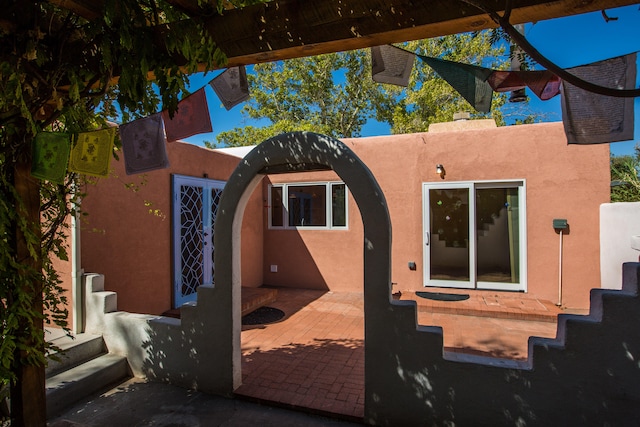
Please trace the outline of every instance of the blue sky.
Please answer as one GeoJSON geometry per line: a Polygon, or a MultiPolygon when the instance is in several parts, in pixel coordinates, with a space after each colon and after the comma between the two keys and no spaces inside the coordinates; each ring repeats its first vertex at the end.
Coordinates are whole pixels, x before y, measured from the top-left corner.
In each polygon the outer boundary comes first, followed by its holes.
{"type": "MultiPolygon", "coordinates": [[[[570,68],[634,52],[640,52],[640,37],[637,32],[640,27],[640,5],[635,5],[605,10],[608,17],[618,19],[606,22],[601,12],[597,12],[538,22],[525,25],[525,36],[542,54],[563,68],[570,68]]],[[[214,133],[193,136],[186,141],[202,146],[204,140],[215,142],[216,135],[223,131],[246,125],[259,125],[258,121],[245,121],[240,113],[242,105],[238,105],[229,111],[224,108],[211,88],[206,87],[207,95],[214,133]]],[[[532,112],[542,114],[545,121],[561,121],[560,95],[548,101],[540,101],[532,94],[529,106],[532,112]]],[[[617,142],[610,145],[612,154],[629,154],[633,152],[633,147],[640,142],[640,130],[636,125],[634,141],[617,142]]],[[[364,127],[362,135],[367,136],[389,134],[389,127],[385,124],[370,122],[364,127]]],[[[205,76],[198,75],[191,77],[191,90],[204,86],[221,71],[216,71],[205,76]]],[[[635,100],[635,123],[639,124],[640,114],[640,97],[635,100]]]]}

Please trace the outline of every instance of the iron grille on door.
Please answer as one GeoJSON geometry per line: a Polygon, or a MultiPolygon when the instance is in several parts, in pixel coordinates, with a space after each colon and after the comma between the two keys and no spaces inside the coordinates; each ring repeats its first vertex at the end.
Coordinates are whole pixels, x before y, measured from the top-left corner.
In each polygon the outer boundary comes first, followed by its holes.
{"type": "Polygon", "coordinates": [[[172,175],[173,211],[174,283],[174,309],[187,302],[194,301],[197,295],[197,288],[202,285],[212,285],[214,277],[214,265],[213,261],[214,251],[213,243],[214,223],[221,194],[225,183],[220,181],[177,175],[172,175]]]}

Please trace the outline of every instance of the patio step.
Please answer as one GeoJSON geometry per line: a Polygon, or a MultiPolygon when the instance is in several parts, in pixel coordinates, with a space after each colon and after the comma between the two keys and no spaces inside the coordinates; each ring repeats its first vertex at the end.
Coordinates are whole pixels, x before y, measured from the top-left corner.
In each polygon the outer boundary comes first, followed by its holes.
{"type": "Polygon", "coordinates": [[[254,288],[242,287],[241,292],[241,315],[244,316],[254,311],[259,308],[267,305],[276,301],[277,297],[277,289],[269,288],[254,288]]]}
{"type": "Polygon", "coordinates": [[[45,371],[46,378],[49,378],[59,373],[72,368],[84,362],[92,359],[106,353],[105,345],[102,336],[90,334],[78,334],[72,337],[49,332],[50,330],[46,333],[55,335],[52,337],[47,335],[47,341],[59,348],[60,352],[52,352],[47,356],[48,362],[45,371]]]}
{"type": "Polygon", "coordinates": [[[433,294],[456,295],[466,295],[468,299],[454,300],[435,300],[419,297],[413,292],[402,291],[401,299],[410,299],[416,301],[418,311],[457,315],[531,321],[556,322],[559,314],[565,313],[562,309],[556,306],[552,302],[534,298],[497,296],[492,294],[481,294],[470,292],[464,293],[458,290],[446,291],[438,290],[433,294]]]}
{"type": "MultiPolygon", "coordinates": [[[[276,301],[277,297],[277,289],[259,287],[257,288],[241,287],[241,316],[244,316],[254,311],[259,308],[267,305],[276,301]]],[[[176,318],[180,318],[180,308],[169,310],[163,313],[163,316],[176,318]]]]}
{"type": "Polygon", "coordinates": [[[46,375],[46,391],[47,413],[48,418],[56,415],[74,403],[93,394],[107,390],[131,377],[129,367],[125,357],[108,353],[101,335],[79,334],[73,338],[65,336],[53,337],[47,337],[49,341],[56,345],[62,351],[48,355],[48,365],[45,371],[46,375]]]}

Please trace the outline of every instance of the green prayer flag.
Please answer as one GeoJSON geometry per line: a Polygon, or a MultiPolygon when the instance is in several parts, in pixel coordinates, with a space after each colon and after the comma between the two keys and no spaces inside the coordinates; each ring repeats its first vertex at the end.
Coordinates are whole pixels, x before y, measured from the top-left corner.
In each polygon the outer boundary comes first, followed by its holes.
{"type": "Polygon", "coordinates": [[[489,112],[491,107],[493,91],[487,80],[493,71],[487,68],[419,55],[417,56],[426,63],[442,78],[446,81],[466,100],[479,112],[489,112]]]}
{"type": "Polygon", "coordinates": [[[66,175],[70,149],[70,137],[67,133],[40,132],[35,137],[32,144],[32,162],[31,175],[42,180],[46,180],[60,184],[64,184],[64,179],[66,175]]]}
{"type": "Polygon", "coordinates": [[[113,144],[115,137],[116,127],[96,131],[80,133],[76,143],[72,150],[69,165],[69,170],[83,174],[104,177],[108,176],[110,160],[112,156],[113,144]]]}

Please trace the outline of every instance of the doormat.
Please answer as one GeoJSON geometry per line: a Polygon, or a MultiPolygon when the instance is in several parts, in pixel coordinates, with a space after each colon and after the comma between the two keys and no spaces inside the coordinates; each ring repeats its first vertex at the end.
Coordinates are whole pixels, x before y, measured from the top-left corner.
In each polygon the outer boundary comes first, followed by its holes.
{"type": "Polygon", "coordinates": [[[461,301],[469,299],[471,297],[467,294],[460,294],[440,293],[419,291],[415,294],[420,297],[432,300],[441,301],[461,301]]]}
{"type": "Polygon", "coordinates": [[[284,318],[285,314],[284,312],[278,309],[270,307],[261,307],[242,317],[242,325],[261,325],[265,324],[274,323],[284,318]]]}

